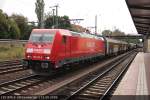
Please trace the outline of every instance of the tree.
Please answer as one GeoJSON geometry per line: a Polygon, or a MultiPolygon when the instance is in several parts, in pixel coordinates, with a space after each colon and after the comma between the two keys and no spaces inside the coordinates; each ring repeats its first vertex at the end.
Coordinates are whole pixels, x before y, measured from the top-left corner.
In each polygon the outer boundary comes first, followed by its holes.
{"type": "MultiPolygon", "coordinates": [[[[56,17],[57,17],[59,25],[58,24],[58,28],[65,29],[70,29],[71,27],[70,20],[69,22],[69,17],[65,15],[66,16],[54,16],[54,19],[56,19],[56,17]]],[[[44,22],[45,24],[45,28],[51,28],[55,26],[54,24],[53,26],[53,16],[49,16],[44,22]]]]}
{"type": "Polygon", "coordinates": [[[106,30],[105,29],[102,33],[103,36],[124,36],[125,34],[125,33],[120,31],[119,29],[115,29],[114,31],[106,30]]]}
{"type": "Polygon", "coordinates": [[[108,30],[104,30],[102,33],[103,36],[111,36],[112,35],[112,31],[108,30]]]}
{"type": "Polygon", "coordinates": [[[7,20],[7,15],[2,12],[4,11],[0,10],[0,38],[8,38],[8,34],[9,30],[8,31],[9,27],[7,20]]]}
{"type": "Polygon", "coordinates": [[[65,16],[61,16],[58,20],[59,25],[58,26],[59,28],[68,29],[71,27],[70,21],[68,16],[64,15],[65,16]]]}
{"type": "Polygon", "coordinates": [[[20,30],[20,36],[21,34],[20,39],[28,39],[33,28],[36,28],[36,26],[34,22],[28,22],[28,19],[22,15],[14,14],[10,16],[11,20],[14,20],[17,24],[20,30]]]}
{"type": "Polygon", "coordinates": [[[1,11],[0,9],[0,38],[4,38],[2,39],[6,38],[5,39],[9,38],[14,39],[19,39],[20,35],[20,31],[18,27],[18,26],[15,21],[10,19],[7,14],[3,13],[2,9],[1,11]]]}
{"type": "Polygon", "coordinates": [[[24,35],[24,39],[29,39],[29,37],[31,33],[32,29],[37,28],[37,27],[34,22],[30,22],[32,23],[28,24],[27,29],[28,29],[26,33],[28,33],[24,35]]]}
{"type": "Polygon", "coordinates": [[[44,9],[45,3],[44,5],[44,0],[36,0],[35,7],[36,5],[35,11],[37,15],[38,21],[39,22],[38,25],[39,27],[43,27],[43,21],[44,13],[44,9]]]}
{"type": "MultiPolygon", "coordinates": [[[[129,43],[136,43],[136,44],[140,43],[140,40],[138,39],[134,39],[126,38],[126,41],[129,43]]],[[[125,36],[130,36],[132,34],[128,34],[125,36]]]]}
{"type": "MultiPolygon", "coordinates": [[[[124,35],[126,34],[118,29],[115,29],[113,32],[109,30],[104,30],[102,33],[103,36],[131,36],[128,34],[129,35],[124,35]]],[[[128,38],[124,38],[122,39],[116,39],[118,40],[127,41],[125,42],[132,43],[140,43],[140,40],[138,39],[132,39],[128,38]]],[[[115,39],[115,38],[114,37],[114,39],[115,39]]]]}
{"type": "Polygon", "coordinates": [[[71,31],[80,32],[85,32],[90,33],[90,30],[87,29],[79,25],[72,24],[70,29],[71,31]]]}
{"type": "Polygon", "coordinates": [[[45,28],[52,28],[53,24],[53,18],[54,17],[50,16],[44,21],[45,28]]]}
{"type": "Polygon", "coordinates": [[[19,39],[20,37],[20,31],[18,26],[14,20],[9,19],[8,22],[9,26],[10,24],[9,33],[9,38],[15,39],[19,39]]]}
{"type": "Polygon", "coordinates": [[[16,22],[20,30],[21,35],[20,39],[25,39],[25,37],[28,33],[28,19],[22,15],[14,14],[13,14],[9,17],[12,19],[16,22]]]}
{"type": "Polygon", "coordinates": [[[125,33],[120,31],[119,29],[115,29],[112,33],[112,36],[124,36],[125,34],[125,33]]]}

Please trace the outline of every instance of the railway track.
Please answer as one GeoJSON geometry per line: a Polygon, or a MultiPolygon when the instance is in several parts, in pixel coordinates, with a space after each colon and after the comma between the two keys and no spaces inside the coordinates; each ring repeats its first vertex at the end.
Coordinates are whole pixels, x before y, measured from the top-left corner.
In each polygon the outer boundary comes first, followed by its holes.
{"type": "Polygon", "coordinates": [[[6,61],[0,62],[0,75],[5,74],[6,74],[19,71],[25,70],[22,65],[21,62],[21,60],[10,60],[6,61]]]}
{"type": "Polygon", "coordinates": [[[6,68],[0,68],[0,75],[11,73],[19,71],[21,71],[25,70],[22,65],[19,65],[15,66],[10,66],[6,68]]]}
{"type": "Polygon", "coordinates": [[[49,93],[48,95],[65,95],[66,97],[62,99],[75,100],[88,100],[90,99],[95,100],[99,99],[101,100],[106,96],[107,96],[110,91],[112,88],[120,78],[125,71],[136,55],[138,53],[131,54],[134,52],[132,52],[130,53],[124,57],[123,57],[117,61],[109,64],[106,66],[112,66],[106,70],[99,74],[99,72],[98,71],[90,74],[86,77],[81,80],[77,80],[63,86],[49,93]]]}
{"type": "Polygon", "coordinates": [[[42,78],[37,75],[32,75],[22,78],[7,82],[0,84],[0,95],[17,95],[16,91],[21,90],[21,89],[26,88],[30,86],[34,85],[42,81],[43,81],[42,78]]]}
{"type": "Polygon", "coordinates": [[[21,60],[8,60],[6,61],[1,61],[0,63],[0,67],[3,67],[15,65],[20,65],[21,64],[21,60]]]}
{"type": "MultiPolygon", "coordinates": [[[[88,70],[90,69],[91,70],[87,72],[85,73],[84,71],[84,74],[77,71],[79,73],[74,72],[69,74],[64,75],[60,75],[53,77],[46,78],[42,78],[36,75],[29,76],[25,78],[22,78],[15,80],[3,83],[4,84],[0,84],[0,95],[49,95],[49,94],[53,95],[57,95],[61,94],[62,95],[66,95],[65,98],[65,99],[71,97],[72,99],[73,94],[76,95],[76,94],[74,94],[77,90],[85,85],[86,83],[91,81],[95,77],[96,77],[96,73],[98,74],[99,74],[97,69],[96,72],[94,72],[97,68],[93,68],[93,71],[91,69],[89,66],[89,69],[86,68],[86,72],[88,70]],[[79,85],[79,87],[75,87],[74,84],[74,83],[79,85]],[[82,81],[82,83],[81,84],[78,80],[82,81]],[[77,75],[80,74],[78,73],[83,74],[82,75],[77,75]],[[90,81],[88,80],[86,79],[90,79],[90,81]],[[73,83],[73,88],[72,86],[73,83]],[[91,76],[92,74],[92,78],[91,76]],[[67,93],[69,94],[66,94],[67,93]]],[[[119,59],[123,58],[124,55],[126,55],[125,53],[119,57],[116,57],[116,60],[111,60],[109,61],[109,65],[118,61],[119,61],[119,59]]],[[[105,68],[107,69],[105,64],[104,70],[105,68]]],[[[133,53],[132,51],[130,54],[130,56],[132,52],[133,53]]],[[[98,69],[102,69],[100,68],[99,68],[98,69]]],[[[82,70],[81,72],[83,72],[82,70]]],[[[103,67],[103,64],[102,65],[103,67]]]]}

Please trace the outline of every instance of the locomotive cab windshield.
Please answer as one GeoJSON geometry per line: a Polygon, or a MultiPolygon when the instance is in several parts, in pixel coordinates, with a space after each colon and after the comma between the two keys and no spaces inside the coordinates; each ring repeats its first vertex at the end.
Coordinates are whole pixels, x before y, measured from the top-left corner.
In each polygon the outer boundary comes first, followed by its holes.
{"type": "Polygon", "coordinates": [[[45,42],[52,43],[54,38],[55,33],[54,35],[54,33],[49,34],[51,33],[32,33],[29,39],[29,42],[45,42]]]}

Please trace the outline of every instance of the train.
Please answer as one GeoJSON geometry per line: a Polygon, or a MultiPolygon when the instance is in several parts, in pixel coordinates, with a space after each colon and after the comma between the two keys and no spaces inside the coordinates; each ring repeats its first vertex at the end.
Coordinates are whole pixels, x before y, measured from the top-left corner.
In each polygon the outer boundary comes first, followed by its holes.
{"type": "Polygon", "coordinates": [[[104,56],[117,55],[121,53],[127,52],[127,51],[135,48],[135,46],[131,45],[130,44],[126,42],[113,39],[110,39],[102,36],[85,33],[74,32],[69,30],[63,29],[33,29],[31,33],[30,37],[26,45],[25,46],[25,59],[23,60],[23,64],[26,68],[30,68],[35,73],[39,75],[50,75],[59,69],[66,66],[63,65],[66,65],[78,62],[84,62],[89,61],[94,59],[98,59],[104,57],[104,56]]]}

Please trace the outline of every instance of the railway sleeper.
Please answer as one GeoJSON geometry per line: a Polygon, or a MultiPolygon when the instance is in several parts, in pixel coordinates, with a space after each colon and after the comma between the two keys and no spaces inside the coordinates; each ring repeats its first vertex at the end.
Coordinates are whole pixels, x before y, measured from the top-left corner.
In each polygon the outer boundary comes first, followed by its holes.
{"type": "Polygon", "coordinates": [[[109,77],[105,77],[99,80],[102,81],[110,81],[112,79],[109,75],[109,77]]]}
{"type": "Polygon", "coordinates": [[[101,96],[99,95],[94,95],[90,96],[89,94],[84,94],[80,95],[76,98],[74,99],[79,100],[92,100],[97,99],[101,96]]]}
{"type": "Polygon", "coordinates": [[[86,92],[87,91],[93,92],[97,93],[95,92],[99,93],[103,93],[107,87],[106,87],[102,89],[94,89],[90,88],[84,91],[86,92]]]}
{"type": "Polygon", "coordinates": [[[90,88],[87,90],[92,91],[97,91],[98,92],[104,89],[106,89],[106,87],[101,87],[103,88],[90,88]]]}
{"type": "Polygon", "coordinates": [[[0,91],[0,94],[4,94],[6,92],[4,91],[0,91]]]}
{"type": "Polygon", "coordinates": [[[33,80],[26,80],[26,82],[31,83],[36,82],[33,80]]]}
{"type": "Polygon", "coordinates": [[[24,82],[19,82],[22,84],[27,85],[31,84],[32,83],[24,82]]]}
{"type": "Polygon", "coordinates": [[[89,87],[91,88],[100,89],[102,89],[106,87],[102,87],[93,85],[94,86],[89,87]]]}
{"type": "Polygon", "coordinates": [[[100,80],[95,83],[101,83],[105,84],[110,83],[110,80],[100,80]]]}
{"type": "Polygon", "coordinates": [[[16,95],[20,95],[22,94],[16,93],[13,94],[16,95]]]}
{"type": "Polygon", "coordinates": [[[99,92],[101,91],[97,92],[87,90],[85,91],[78,95],[80,95],[87,94],[91,96],[94,95],[102,95],[103,93],[103,91],[99,92]]]}
{"type": "Polygon", "coordinates": [[[0,87],[5,91],[11,91],[14,90],[6,87],[0,87]]]}
{"type": "Polygon", "coordinates": [[[21,88],[15,85],[9,85],[9,87],[17,89],[19,88],[21,88]]]}
{"type": "Polygon", "coordinates": [[[105,82],[101,81],[96,82],[99,84],[107,84],[105,85],[112,83],[109,81],[103,81],[105,82]]]}
{"type": "Polygon", "coordinates": [[[23,86],[27,86],[24,84],[15,83],[15,85],[23,87],[23,86]]]}
{"type": "Polygon", "coordinates": [[[97,84],[93,84],[93,86],[105,87],[107,85],[105,84],[99,83],[101,84],[95,83],[97,84]]]}

